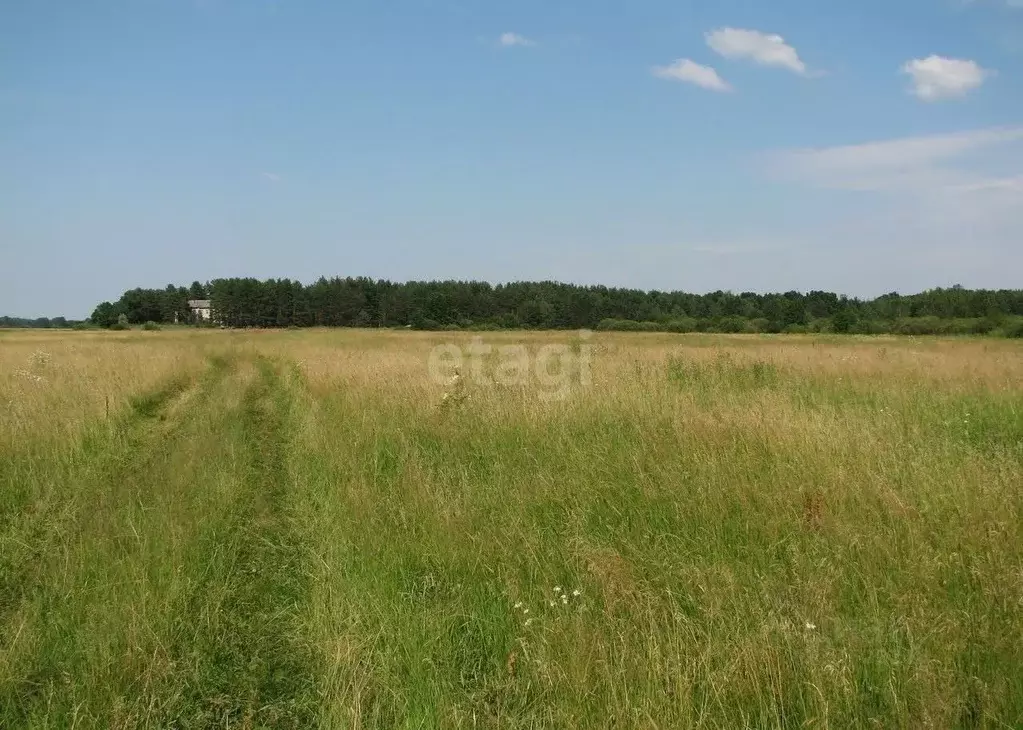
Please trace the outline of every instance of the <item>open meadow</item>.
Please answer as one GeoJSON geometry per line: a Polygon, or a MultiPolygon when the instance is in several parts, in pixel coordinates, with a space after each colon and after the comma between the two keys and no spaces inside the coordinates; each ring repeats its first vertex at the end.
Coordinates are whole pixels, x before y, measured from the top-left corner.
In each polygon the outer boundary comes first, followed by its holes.
{"type": "Polygon", "coordinates": [[[526,345],[530,371],[496,383],[503,357],[495,349],[446,383],[436,373],[436,345],[470,347],[473,334],[354,330],[242,331],[172,329],[158,332],[0,331],[0,728],[1006,728],[1023,726],[1023,344],[1006,340],[785,336],[480,332],[487,345],[526,345]],[[538,374],[544,345],[568,346],[538,374]]]}

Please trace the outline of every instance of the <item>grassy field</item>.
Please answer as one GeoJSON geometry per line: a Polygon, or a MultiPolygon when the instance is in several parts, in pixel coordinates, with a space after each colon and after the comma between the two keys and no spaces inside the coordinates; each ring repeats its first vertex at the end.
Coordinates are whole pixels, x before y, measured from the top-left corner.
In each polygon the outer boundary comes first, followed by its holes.
{"type": "MultiPolygon", "coordinates": [[[[606,334],[581,342],[571,333],[486,333],[486,344],[527,346],[534,361],[545,344],[566,343],[573,366],[558,399],[540,377],[497,386],[464,369],[459,384],[439,382],[428,366],[434,345],[468,345],[471,335],[354,331],[235,332],[181,331],[112,333],[0,332],[0,728],[568,728],[1023,727],[1023,346],[1008,341],[606,334]]],[[[485,374],[501,366],[492,354],[481,361],[485,374]]]]}

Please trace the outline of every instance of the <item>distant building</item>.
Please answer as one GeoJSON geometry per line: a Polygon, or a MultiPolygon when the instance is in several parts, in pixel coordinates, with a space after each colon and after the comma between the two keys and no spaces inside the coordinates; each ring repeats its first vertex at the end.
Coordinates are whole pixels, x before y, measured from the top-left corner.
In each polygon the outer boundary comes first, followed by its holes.
{"type": "Polygon", "coordinates": [[[211,321],[211,301],[207,299],[202,299],[200,300],[189,300],[188,303],[190,309],[193,315],[197,320],[204,321],[211,321]]]}

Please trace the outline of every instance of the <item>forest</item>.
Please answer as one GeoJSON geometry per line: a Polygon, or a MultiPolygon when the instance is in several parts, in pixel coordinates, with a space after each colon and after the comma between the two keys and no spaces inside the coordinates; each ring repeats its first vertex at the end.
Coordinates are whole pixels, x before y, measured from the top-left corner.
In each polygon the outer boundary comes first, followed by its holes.
{"type": "Polygon", "coordinates": [[[27,318],[4,316],[0,316],[0,329],[22,329],[65,328],[73,326],[81,326],[83,322],[69,320],[61,316],[52,318],[42,317],[31,319],[27,318]]]}
{"type": "Polygon", "coordinates": [[[996,334],[1013,337],[1023,336],[1023,290],[972,290],[957,286],[908,295],[892,293],[872,299],[850,298],[826,291],[767,293],[717,291],[703,294],[575,285],[550,281],[492,284],[479,281],[415,281],[399,283],[362,277],[322,278],[309,285],[290,279],[223,278],[186,287],[169,285],[164,289],[130,289],[114,302],[99,303],[89,319],[94,326],[182,323],[197,324],[187,303],[191,299],[211,299],[215,325],[244,328],[333,327],[404,327],[426,330],[463,329],[589,329],[626,331],[795,333],[816,332],[875,334],[996,334]]]}

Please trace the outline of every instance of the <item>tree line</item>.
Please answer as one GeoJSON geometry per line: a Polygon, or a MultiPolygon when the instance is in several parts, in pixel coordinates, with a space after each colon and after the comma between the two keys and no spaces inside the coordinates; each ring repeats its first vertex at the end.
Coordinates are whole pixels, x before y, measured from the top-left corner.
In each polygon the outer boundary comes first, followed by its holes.
{"type": "Polygon", "coordinates": [[[310,285],[291,279],[224,278],[185,287],[170,285],[163,289],[131,289],[115,301],[98,304],[90,319],[96,327],[173,322],[199,324],[187,302],[193,299],[211,299],[214,324],[229,327],[285,328],[290,327],[407,327],[426,330],[459,329],[583,329],[690,332],[811,332],[933,334],[998,334],[1023,337],[1023,290],[972,290],[957,286],[908,295],[892,293],[872,299],[852,298],[825,291],[768,293],[718,291],[706,294],[563,284],[551,281],[498,284],[476,281],[415,281],[400,283],[363,277],[321,278],[310,285]]]}
{"type": "Polygon", "coordinates": [[[0,328],[64,328],[78,326],[84,324],[80,321],[69,320],[62,316],[52,318],[44,317],[31,319],[27,318],[4,316],[0,316],[0,328]]]}

